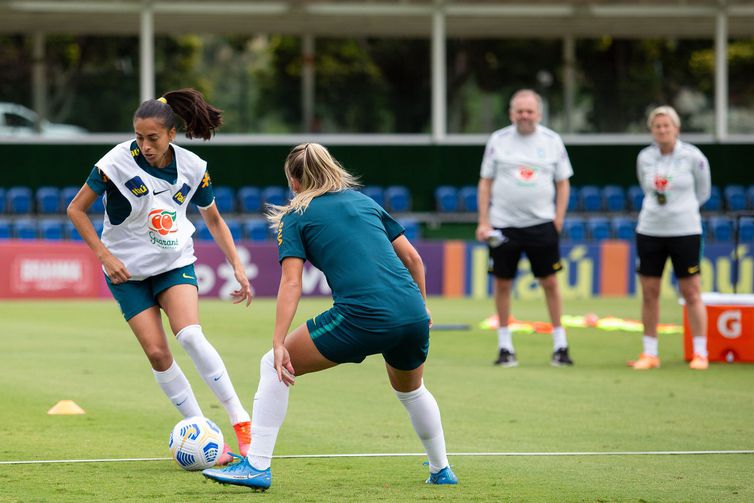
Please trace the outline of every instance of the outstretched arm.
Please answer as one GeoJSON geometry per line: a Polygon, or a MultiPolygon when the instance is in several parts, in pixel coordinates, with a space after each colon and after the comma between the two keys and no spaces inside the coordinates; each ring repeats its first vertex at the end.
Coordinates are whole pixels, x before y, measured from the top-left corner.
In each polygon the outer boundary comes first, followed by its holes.
{"type": "Polygon", "coordinates": [[[241,287],[231,293],[235,303],[242,303],[245,299],[247,307],[252,301],[252,296],[250,283],[246,274],[245,269],[238,255],[233,239],[232,235],[227,225],[217,209],[216,204],[212,203],[208,208],[200,208],[200,213],[207,226],[214,240],[223,253],[233,269],[234,275],[240,286],[241,287]]]}

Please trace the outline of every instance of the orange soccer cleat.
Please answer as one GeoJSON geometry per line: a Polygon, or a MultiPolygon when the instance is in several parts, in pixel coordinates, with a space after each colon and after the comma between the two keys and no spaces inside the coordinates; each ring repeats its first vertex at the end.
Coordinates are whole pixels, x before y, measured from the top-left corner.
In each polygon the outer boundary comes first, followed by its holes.
{"type": "Polygon", "coordinates": [[[707,370],[709,366],[708,358],[695,353],[692,360],[689,364],[689,368],[693,370],[707,370]]]}
{"type": "Polygon", "coordinates": [[[629,366],[636,370],[646,370],[660,367],[660,361],[659,357],[652,355],[642,353],[637,360],[633,362],[629,362],[629,366]]]}
{"type": "Polygon", "coordinates": [[[233,425],[234,430],[237,438],[239,448],[239,452],[241,456],[246,457],[248,452],[251,440],[251,421],[246,421],[244,422],[240,422],[233,425]]]}

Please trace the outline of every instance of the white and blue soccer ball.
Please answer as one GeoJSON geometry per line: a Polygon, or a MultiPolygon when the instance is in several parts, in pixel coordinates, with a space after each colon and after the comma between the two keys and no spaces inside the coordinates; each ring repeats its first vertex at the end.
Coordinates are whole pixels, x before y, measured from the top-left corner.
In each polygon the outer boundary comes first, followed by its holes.
{"type": "Polygon", "coordinates": [[[173,458],[182,469],[190,471],[201,470],[212,467],[222,452],[224,444],[224,440],[222,432],[218,426],[206,417],[195,416],[184,419],[177,423],[170,434],[169,447],[173,458]]]}

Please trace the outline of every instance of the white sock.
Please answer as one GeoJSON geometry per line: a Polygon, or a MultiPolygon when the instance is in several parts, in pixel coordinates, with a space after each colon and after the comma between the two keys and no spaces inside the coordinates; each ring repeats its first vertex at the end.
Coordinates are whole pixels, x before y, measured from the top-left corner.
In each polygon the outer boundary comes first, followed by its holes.
{"type": "Polygon", "coordinates": [[[199,406],[189,382],[175,360],[166,371],[159,371],[152,369],[154,375],[157,382],[165,394],[182,415],[183,417],[202,416],[203,414],[199,406]]]}
{"type": "Polygon", "coordinates": [[[707,336],[696,336],[692,338],[693,342],[693,353],[701,356],[706,358],[708,357],[707,344],[707,336]]]}
{"type": "Polygon", "coordinates": [[[658,338],[650,336],[644,335],[642,341],[643,339],[643,353],[653,356],[658,356],[658,338]]]}
{"type": "Polygon", "coordinates": [[[439,407],[434,397],[425,387],[423,384],[416,390],[407,393],[396,391],[396,395],[408,412],[415,431],[423,444],[429,460],[430,472],[435,473],[449,465],[448,461],[439,407]]]}
{"type": "Polygon", "coordinates": [[[512,341],[512,336],[509,326],[499,327],[497,331],[498,337],[498,349],[506,349],[512,353],[515,352],[512,341]]]}
{"type": "Polygon", "coordinates": [[[568,345],[565,328],[562,325],[557,327],[553,327],[552,331],[553,343],[553,347],[555,351],[562,348],[567,348],[568,345]]]}
{"type": "Polygon", "coordinates": [[[283,423],[287,412],[289,389],[285,384],[279,381],[274,365],[274,358],[273,351],[271,350],[262,357],[260,364],[260,379],[257,391],[254,398],[252,425],[252,442],[247,456],[250,463],[258,470],[265,470],[270,466],[276,440],[279,430],[283,423]]]}
{"type": "Polygon", "coordinates": [[[240,422],[249,421],[249,414],[243,407],[235,391],[224,364],[216,349],[209,343],[203,333],[200,325],[189,325],[178,332],[175,337],[193,361],[202,378],[207,383],[223,406],[228,414],[232,425],[240,422]]]}

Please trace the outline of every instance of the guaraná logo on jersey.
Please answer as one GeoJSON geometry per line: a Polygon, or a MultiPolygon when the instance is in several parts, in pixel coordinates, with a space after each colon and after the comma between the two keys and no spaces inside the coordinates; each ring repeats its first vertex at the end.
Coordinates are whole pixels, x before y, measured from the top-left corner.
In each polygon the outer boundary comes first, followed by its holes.
{"type": "Polygon", "coordinates": [[[517,176],[520,182],[528,183],[533,182],[533,178],[535,177],[536,173],[536,169],[528,166],[520,165],[518,167],[518,171],[517,176]]]}
{"type": "Polygon", "coordinates": [[[180,190],[176,193],[173,196],[173,200],[174,200],[180,205],[184,203],[186,199],[186,197],[190,190],[190,188],[188,184],[184,183],[180,190]]]}
{"type": "Polygon", "coordinates": [[[148,189],[140,177],[137,176],[125,182],[126,187],[131,191],[131,193],[137,197],[141,197],[149,193],[148,189]]]}
{"type": "Polygon", "coordinates": [[[149,212],[148,217],[149,236],[152,243],[163,248],[176,248],[179,240],[166,238],[167,235],[177,232],[176,217],[178,212],[161,209],[156,209],[149,212]]]}

